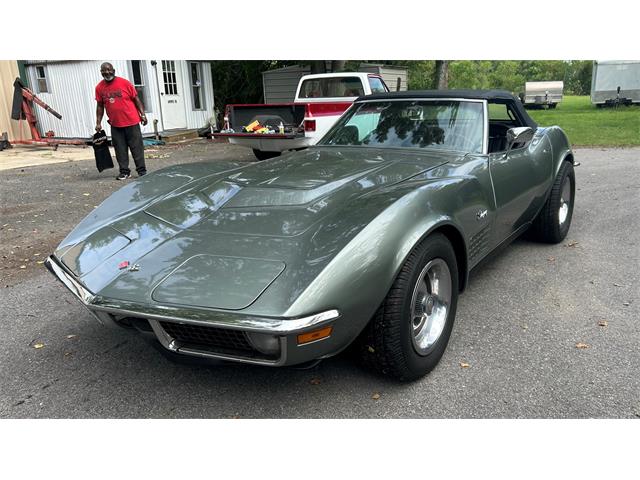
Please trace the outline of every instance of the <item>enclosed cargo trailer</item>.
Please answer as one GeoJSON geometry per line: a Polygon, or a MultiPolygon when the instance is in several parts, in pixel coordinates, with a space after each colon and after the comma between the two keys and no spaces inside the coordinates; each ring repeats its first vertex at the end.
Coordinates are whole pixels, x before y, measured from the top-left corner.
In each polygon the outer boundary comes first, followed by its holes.
{"type": "Polygon", "coordinates": [[[612,61],[594,61],[592,78],[591,97],[591,103],[600,107],[605,106],[640,104],[640,61],[620,60],[612,61]]]}

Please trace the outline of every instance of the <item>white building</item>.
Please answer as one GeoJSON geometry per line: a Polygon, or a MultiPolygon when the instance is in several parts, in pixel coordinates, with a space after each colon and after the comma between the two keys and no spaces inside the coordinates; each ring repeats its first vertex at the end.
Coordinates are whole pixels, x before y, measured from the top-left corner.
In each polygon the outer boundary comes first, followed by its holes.
{"type": "MultiPolygon", "coordinates": [[[[105,61],[111,62],[116,71],[116,75],[127,79],[134,84],[145,107],[148,124],[142,128],[143,134],[154,134],[154,119],[160,132],[182,129],[197,129],[207,126],[214,116],[214,97],[210,63],[205,61],[177,60],[105,60],[73,61],[30,60],[25,62],[30,89],[43,101],[63,116],[61,121],[38,106],[34,106],[38,121],[38,127],[42,135],[52,130],[56,137],[72,138],[77,137],[86,138],[92,136],[95,131],[96,112],[95,87],[101,80],[100,65],[105,61]]],[[[106,114],[103,123],[106,133],[111,135],[106,114]]]]}

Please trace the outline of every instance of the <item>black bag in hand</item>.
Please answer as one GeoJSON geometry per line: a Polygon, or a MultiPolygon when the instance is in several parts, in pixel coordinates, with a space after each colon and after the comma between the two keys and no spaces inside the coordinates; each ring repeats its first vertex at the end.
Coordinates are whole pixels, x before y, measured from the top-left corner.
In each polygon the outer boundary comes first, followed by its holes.
{"type": "Polygon", "coordinates": [[[100,130],[94,134],[92,144],[96,161],[96,166],[99,172],[114,167],[111,155],[109,150],[107,137],[104,130],[100,130]]]}

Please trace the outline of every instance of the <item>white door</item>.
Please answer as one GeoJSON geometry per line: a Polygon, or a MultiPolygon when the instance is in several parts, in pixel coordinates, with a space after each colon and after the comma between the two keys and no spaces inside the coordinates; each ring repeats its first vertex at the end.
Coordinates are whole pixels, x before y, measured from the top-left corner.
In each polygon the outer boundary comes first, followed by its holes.
{"type": "Polygon", "coordinates": [[[180,71],[177,67],[177,62],[172,60],[161,60],[161,66],[158,70],[163,127],[165,130],[172,129],[187,128],[186,117],[182,77],[180,71]]]}

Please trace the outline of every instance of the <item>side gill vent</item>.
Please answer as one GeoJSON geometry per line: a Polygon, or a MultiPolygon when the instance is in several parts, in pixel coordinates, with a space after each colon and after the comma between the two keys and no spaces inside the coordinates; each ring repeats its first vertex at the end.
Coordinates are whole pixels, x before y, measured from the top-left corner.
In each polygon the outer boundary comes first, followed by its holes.
{"type": "Polygon", "coordinates": [[[470,239],[469,250],[469,259],[472,263],[478,256],[482,254],[488,245],[490,229],[488,225],[484,227],[470,239]]]}

